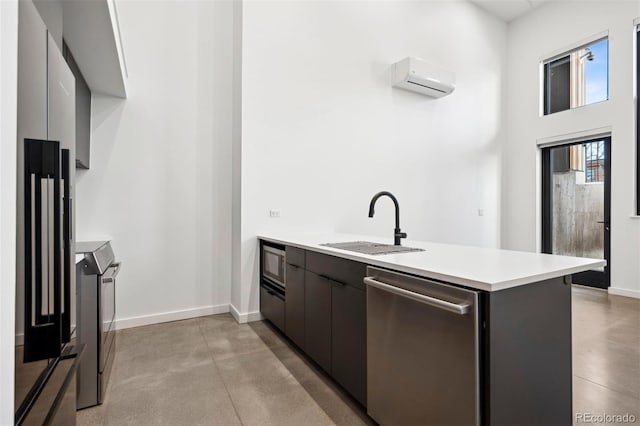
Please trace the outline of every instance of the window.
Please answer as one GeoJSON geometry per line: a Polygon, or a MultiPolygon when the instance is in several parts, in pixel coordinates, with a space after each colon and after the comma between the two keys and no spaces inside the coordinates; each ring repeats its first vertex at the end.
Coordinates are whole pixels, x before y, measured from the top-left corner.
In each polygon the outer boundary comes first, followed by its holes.
{"type": "Polygon", "coordinates": [[[597,183],[604,182],[605,152],[605,142],[602,140],[584,144],[585,156],[584,154],[585,162],[585,176],[584,178],[586,183],[597,183]]]}
{"type": "Polygon", "coordinates": [[[544,75],[543,98],[544,106],[543,111],[545,115],[603,101],[608,99],[608,39],[604,38],[544,62],[543,67],[544,75]]]}

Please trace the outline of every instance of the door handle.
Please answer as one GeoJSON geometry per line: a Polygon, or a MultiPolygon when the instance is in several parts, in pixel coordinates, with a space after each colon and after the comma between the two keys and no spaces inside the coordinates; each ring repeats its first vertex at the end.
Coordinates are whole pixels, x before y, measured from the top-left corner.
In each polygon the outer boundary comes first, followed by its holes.
{"type": "Polygon", "coordinates": [[[69,239],[73,241],[73,198],[69,197],[69,213],[68,217],[69,223],[68,222],[69,235],[69,239]]]}
{"type": "Polygon", "coordinates": [[[366,285],[371,286],[390,293],[403,297],[431,306],[438,308],[461,315],[469,314],[470,307],[469,303],[458,304],[420,294],[394,286],[388,284],[374,279],[373,277],[365,277],[363,281],[366,285]]]}

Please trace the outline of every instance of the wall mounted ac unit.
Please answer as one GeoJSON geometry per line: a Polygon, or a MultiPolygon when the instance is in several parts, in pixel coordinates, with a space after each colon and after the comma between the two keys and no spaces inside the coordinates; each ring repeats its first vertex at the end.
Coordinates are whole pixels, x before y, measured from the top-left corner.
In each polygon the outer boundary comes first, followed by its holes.
{"type": "Polygon", "coordinates": [[[434,66],[419,58],[413,57],[408,57],[392,65],[392,86],[397,87],[438,98],[451,94],[455,89],[455,73],[434,66]]]}

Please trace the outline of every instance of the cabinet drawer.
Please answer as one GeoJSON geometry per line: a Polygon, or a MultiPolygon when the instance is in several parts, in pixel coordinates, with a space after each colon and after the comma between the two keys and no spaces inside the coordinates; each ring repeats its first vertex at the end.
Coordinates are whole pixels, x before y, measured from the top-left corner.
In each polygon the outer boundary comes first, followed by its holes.
{"type": "Polygon", "coordinates": [[[305,250],[290,246],[286,246],[286,261],[288,264],[305,268],[305,250]]]}
{"type": "Polygon", "coordinates": [[[263,316],[273,323],[276,327],[282,331],[285,331],[285,302],[278,293],[274,290],[269,289],[261,285],[260,290],[260,310],[263,316]]]}
{"type": "Polygon", "coordinates": [[[306,269],[315,273],[364,290],[365,288],[363,281],[366,273],[366,265],[361,263],[333,256],[308,251],[306,254],[306,269]]]}

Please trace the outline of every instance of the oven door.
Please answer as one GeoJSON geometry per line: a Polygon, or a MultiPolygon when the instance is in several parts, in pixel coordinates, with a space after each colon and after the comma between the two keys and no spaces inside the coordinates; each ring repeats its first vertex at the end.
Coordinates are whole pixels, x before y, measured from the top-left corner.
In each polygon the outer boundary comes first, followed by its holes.
{"type": "Polygon", "coordinates": [[[116,277],[120,269],[121,263],[114,263],[106,270],[104,275],[100,276],[100,299],[99,303],[100,309],[99,315],[100,341],[101,347],[99,351],[100,362],[99,365],[99,372],[102,373],[105,369],[114,339],[115,331],[115,324],[114,326],[115,313],[116,277]]]}
{"type": "Polygon", "coordinates": [[[263,245],[262,254],[262,275],[269,280],[282,287],[285,287],[285,251],[271,246],[263,245]]]}

